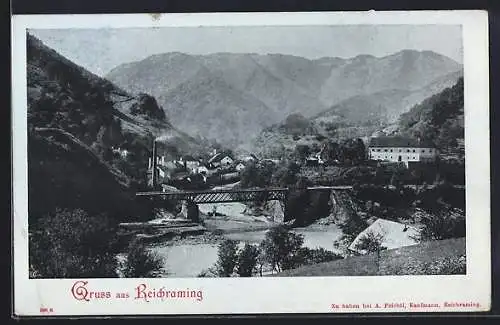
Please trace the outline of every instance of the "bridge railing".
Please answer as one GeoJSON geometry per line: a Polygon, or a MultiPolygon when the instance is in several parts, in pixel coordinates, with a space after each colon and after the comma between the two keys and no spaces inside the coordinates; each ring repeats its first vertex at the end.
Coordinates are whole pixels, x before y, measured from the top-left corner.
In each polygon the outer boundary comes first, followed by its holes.
{"type": "MultiPolygon", "coordinates": [[[[287,187],[285,188],[265,188],[243,189],[226,189],[206,190],[170,191],[151,191],[139,192],[135,194],[138,196],[156,196],[180,194],[187,195],[198,195],[202,194],[223,193],[259,193],[282,192],[289,192],[294,190],[298,190],[301,188],[291,187],[287,187]]],[[[347,190],[352,189],[352,186],[312,186],[303,189],[310,190],[347,190]]]]}

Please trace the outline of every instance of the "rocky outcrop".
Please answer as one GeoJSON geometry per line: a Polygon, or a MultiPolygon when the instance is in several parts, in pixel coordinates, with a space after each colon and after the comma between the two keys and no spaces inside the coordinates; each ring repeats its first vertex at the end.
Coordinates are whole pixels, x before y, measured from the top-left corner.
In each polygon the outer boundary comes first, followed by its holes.
{"type": "Polygon", "coordinates": [[[274,222],[279,223],[283,223],[285,218],[284,214],[284,210],[283,203],[279,201],[273,200],[271,201],[267,201],[265,204],[264,208],[269,214],[271,218],[270,219],[274,222]]]}
{"type": "Polygon", "coordinates": [[[130,108],[130,113],[133,115],[138,115],[142,114],[150,118],[154,118],[160,120],[165,120],[166,116],[164,111],[158,104],[155,98],[147,94],[142,93],[137,96],[137,101],[132,104],[130,108]]]}
{"type": "Polygon", "coordinates": [[[344,223],[355,216],[359,215],[360,209],[354,201],[349,193],[344,191],[338,191],[332,190],[330,196],[331,212],[328,218],[334,223],[344,223]]]}

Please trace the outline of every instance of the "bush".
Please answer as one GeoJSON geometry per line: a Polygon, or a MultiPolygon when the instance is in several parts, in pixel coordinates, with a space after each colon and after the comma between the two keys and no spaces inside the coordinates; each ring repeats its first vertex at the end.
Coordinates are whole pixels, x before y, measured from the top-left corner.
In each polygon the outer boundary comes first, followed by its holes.
{"type": "Polygon", "coordinates": [[[210,268],[209,268],[200,272],[197,277],[202,278],[211,278],[218,277],[218,273],[216,269],[212,267],[210,268]]]}
{"type": "Polygon", "coordinates": [[[453,257],[446,257],[430,262],[421,262],[410,258],[404,265],[387,265],[382,269],[380,270],[379,275],[443,275],[466,274],[466,260],[465,256],[457,256],[453,257]]]}
{"type": "Polygon", "coordinates": [[[323,248],[318,248],[314,249],[304,248],[305,249],[307,253],[306,255],[305,264],[313,264],[333,261],[338,259],[342,259],[342,256],[339,255],[331,251],[329,251],[323,248]]]}
{"type": "Polygon", "coordinates": [[[464,255],[459,257],[449,257],[429,263],[424,265],[424,274],[431,275],[447,275],[462,274],[466,274],[466,259],[464,255]]]}
{"type": "Polygon", "coordinates": [[[134,278],[157,277],[162,269],[163,267],[163,261],[160,257],[153,253],[147,250],[145,246],[141,243],[137,241],[133,241],[128,248],[126,261],[124,270],[123,271],[124,277],[130,278],[134,278]]]}
{"type": "Polygon", "coordinates": [[[34,225],[30,225],[29,252],[30,268],[35,271],[31,275],[42,278],[100,278],[117,277],[117,262],[115,256],[119,250],[116,232],[116,225],[109,220],[106,215],[90,216],[84,211],[80,209],[70,210],[57,209],[55,213],[47,215],[39,220],[34,225]]]}
{"type": "Polygon", "coordinates": [[[376,234],[372,232],[368,232],[365,236],[361,237],[354,247],[357,248],[355,249],[364,251],[368,253],[381,252],[379,251],[383,250],[387,248],[381,245],[385,237],[381,234],[376,234]]]}
{"type": "Polygon", "coordinates": [[[272,176],[274,170],[274,166],[267,164],[262,164],[250,163],[240,174],[240,183],[242,188],[259,187],[266,187],[270,184],[272,176]]]}
{"type": "Polygon", "coordinates": [[[297,175],[300,170],[300,166],[292,161],[286,166],[279,166],[272,176],[271,183],[274,186],[283,187],[287,187],[295,184],[298,180],[297,175]]]}
{"type": "Polygon", "coordinates": [[[441,240],[445,239],[465,237],[466,233],[465,216],[461,214],[450,211],[440,211],[434,215],[426,217],[422,221],[424,226],[419,234],[419,240],[425,241],[430,240],[441,240]]]}
{"type": "Polygon", "coordinates": [[[343,257],[331,251],[321,248],[312,249],[305,247],[301,247],[293,257],[286,260],[285,263],[284,269],[291,269],[299,267],[305,265],[310,265],[320,263],[333,261],[338,259],[342,259],[343,257]]]}
{"type": "Polygon", "coordinates": [[[252,276],[254,270],[257,263],[257,259],[260,253],[258,247],[251,245],[247,243],[241,251],[239,252],[237,260],[237,268],[236,273],[241,277],[248,277],[252,276]]]}
{"type": "Polygon", "coordinates": [[[289,268],[294,264],[289,262],[294,259],[298,251],[301,247],[304,239],[303,235],[293,233],[293,232],[288,231],[284,226],[280,225],[269,230],[266,234],[265,238],[261,243],[261,247],[264,259],[267,263],[271,265],[272,269],[280,272],[285,269],[289,268]]]}
{"type": "Polygon", "coordinates": [[[224,277],[230,277],[233,273],[237,263],[237,241],[227,239],[220,244],[218,248],[218,259],[216,263],[216,271],[219,276],[224,277]]]}

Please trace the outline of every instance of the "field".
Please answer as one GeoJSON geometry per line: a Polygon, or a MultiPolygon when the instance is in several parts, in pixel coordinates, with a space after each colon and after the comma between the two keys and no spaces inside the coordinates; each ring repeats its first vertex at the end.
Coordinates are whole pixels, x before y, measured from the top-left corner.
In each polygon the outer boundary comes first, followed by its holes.
{"type": "Polygon", "coordinates": [[[458,259],[465,255],[465,238],[452,239],[426,242],[422,244],[384,251],[380,252],[380,268],[378,266],[376,253],[362,256],[349,257],[345,259],[336,261],[306,266],[291,270],[287,270],[270,276],[366,276],[383,275],[426,274],[429,272],[428,265],[432,268],[435,264],[447,259],[458,259]]]}

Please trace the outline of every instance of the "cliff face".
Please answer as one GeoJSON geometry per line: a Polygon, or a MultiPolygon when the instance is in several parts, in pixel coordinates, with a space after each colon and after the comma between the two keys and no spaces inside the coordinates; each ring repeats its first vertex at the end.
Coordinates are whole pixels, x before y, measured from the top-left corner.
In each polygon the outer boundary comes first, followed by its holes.
{"type": "Polygon", "coordinates": [[[343,223],[356,216],[358,212],[356,207],[351,197],[345,192],[331,191],[330,195],[331,205],[331,211],[329,217],[334,223],[343,223]]]}
{"type": "Polygon", "coordinates": [[[274,222],[281,223],[285,222],[285,218],[284,211],[283,203],[279,201],[267,201],[264,206],[264,210],[268,212],[271,217],[272,215],[272,221],[274,222]]]}

